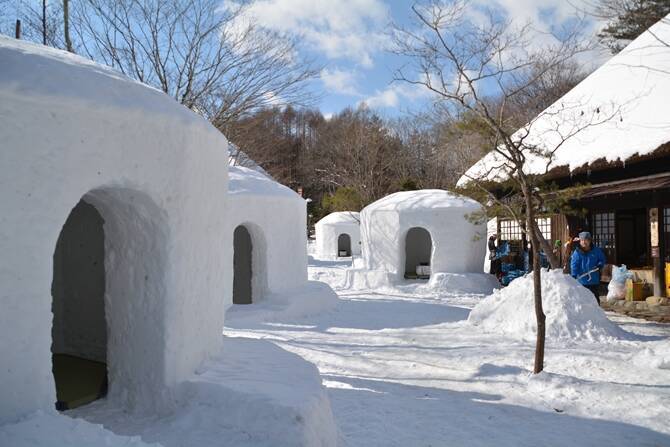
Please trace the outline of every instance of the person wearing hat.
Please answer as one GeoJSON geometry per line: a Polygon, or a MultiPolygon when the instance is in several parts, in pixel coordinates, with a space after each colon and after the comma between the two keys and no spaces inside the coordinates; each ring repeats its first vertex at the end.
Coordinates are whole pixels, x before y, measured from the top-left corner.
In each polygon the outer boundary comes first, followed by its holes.
{"type": "Polygon", "coordinates": [[[579,246],[572,252],[570,265],[571,267],[571,275],[592,292],[600,305],[599,293],[600,277],[600,272],[606,262],[606,258],[604,253],[599,247],[593,246],[590,232],[585,231],[579,233],[579,246]]]}
{"type": "Polygon", "coordinates": [[[488,246],[490,266],[490,273],[500,279],[501,273],[501,260],[497,254],[497,245],[496,247],[497,234],[490,234],[488,241],[488,246]]]}

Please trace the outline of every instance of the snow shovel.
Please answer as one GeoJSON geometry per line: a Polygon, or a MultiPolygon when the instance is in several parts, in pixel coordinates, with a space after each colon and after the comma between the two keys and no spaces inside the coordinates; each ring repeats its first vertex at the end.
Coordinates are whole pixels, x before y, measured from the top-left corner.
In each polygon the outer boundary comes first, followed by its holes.
{"type": "Polygon", "coordinates": [[[588,276],[589,281],[591,278],[591,274],[599,271],[600,269],[600,267],[595,267],[595,268],[578,276],[576,279],[578,280],[584,277],[588,276]]]}

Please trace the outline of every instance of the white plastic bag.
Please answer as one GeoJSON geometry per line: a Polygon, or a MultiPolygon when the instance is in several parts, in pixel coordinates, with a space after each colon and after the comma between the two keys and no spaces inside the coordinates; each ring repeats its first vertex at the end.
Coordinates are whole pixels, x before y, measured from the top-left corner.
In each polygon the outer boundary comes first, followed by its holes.
{"type": "Polygon", "coordinates": [[[626,264],[619,266],[613,266],[612,271],[611,279],[608,286],[607,300],[610,301],[625,299],[625,284],[626,280],[633,277],[633,273],[627,270],[626,264]]]}

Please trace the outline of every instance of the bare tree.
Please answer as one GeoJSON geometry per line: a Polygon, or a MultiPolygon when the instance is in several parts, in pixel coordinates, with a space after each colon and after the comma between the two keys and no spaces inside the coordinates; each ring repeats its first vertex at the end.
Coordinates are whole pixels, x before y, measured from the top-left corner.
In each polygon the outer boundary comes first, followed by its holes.
{"type": "MultiPolygon", "coordinates": [[[[30,41],[39,42],[43,44],[59,48],[65,48],[63,32],[63,11],[62,2],[49,2],[46,0],[39,1],[33,0],[19,0],[16,4],[16,9],[19,13],[19,17],[22,21],[22,39],[30,41]]],[[[3,13],[1,0],[0,1],[0,23],[2,20],[3,13]]]]}
{"type": "Polygon", "coordinates": [[[298,56],[296,41],[259,27],[244,19],[243,7],[223,7],[218,0],[84,0],[77,3],[72,12],[72,24],[78,52],[118,69],[128,75],[160,89],[188,107],[204,115],[225,132],[229,123],[252,110],[273,104],[308,103],[313,98],[305,88],[306,82],[317,75],[320,70],[298,56]]]}
{"type": "Polygon", "coordinates": [[[70,52],[74,52],[72,42],[70,36],[70,21],[69,16],[70,18],[69,7],[69,0],[63,0],[63,32],[66,50],[70,52]]]}
{"type": "Polygon", "coordinates": [[[327,182],[335,188],[344,187],[353,188],[360,198],[362,205],[366,205],[398,188],[397,179],[399,178],[398,169],[402,164],[403,150],[402,142],[383,119],[365,106],[354,109],[346,109],[323,124],[319,131],[319,148],[321,152],[321,159],[317,169],[318,175],[322,177],[322,181],[327,182]]]}
{"type": "MultiPolygon", "coordinates": [[[[565,105],[565,110],[542,111],[517,132],[518,118],[513,112],[515,103],[524,103],[523,98],[535,89],[541,89],[542,83],[553,70],[568,63],[577,54],[591,47],[584,45],[579,28],[565,29],[557,36],[545,36],[546,43],[538,45],[532,41],[533,31],[529,24],[518,27],[492,12],[484,19],[470,20],[467,1],[431,0],[412,7],[417,27],[413,28],[395,25],[393,35],[397,52],[409,58],[412,64],[396,71],[396,80],[421,85],[441,98],[443,114],[463,111],[471,115],[483,128],[491,155],[480,171],[469,175],[470,183],[511,218],[517,221],[536,251],[543,247],[554,268],[560,267],[538,226],[536,216],[545,204],[542,177],[528,167],[531,162],[545,166],[544,172],[549,170],[555,154],[565,141],[586,127],[606,121],[614,116],[594,111],[585,116],[580,104],[565,105]],[[537,124],[547,125],[546,114],[576,116],[573,123],[563,123],[552,129],[542,128],[543,137],[552,132],[552,138],[537,138],[537,124]],[[490,181],[505,178],[508,186],[516,191],[522,206],[517,209],[495,193],[501,186],[490,181]]],[[[533,256],[534,293],[537,334],[534,367],[535,374],[544,369],[545,317],[542,304],[540,256],[533,256]]]]}

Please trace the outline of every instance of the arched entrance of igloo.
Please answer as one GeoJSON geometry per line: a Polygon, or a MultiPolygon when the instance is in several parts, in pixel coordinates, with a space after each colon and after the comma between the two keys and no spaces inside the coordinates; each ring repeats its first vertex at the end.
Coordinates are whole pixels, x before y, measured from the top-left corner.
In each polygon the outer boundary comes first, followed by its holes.
{"type": "Polygon", "coordinates": [[[405,277],[412,279],[428,279],[430,276],[430,270],[432,250],[432,239],[430,233],[425,228],[419,227],[412,227],[407,233],[405,239],[405,277]]]}
{"type": "Polygon", "coordinates": [[[54,251],[52,294],[53,300],[52,353],[53,371],[56,387],[57,400],[56,407],[60,410],[75,408],[107,394],[107,329],[104,304],[105,284],[103,219],[95,207],[82,200],[72,210],[62,229],[54,251]]]}
{"type": "Polygon", "coordinates": [[[167,232],[164,214],[147,195],[134,190],[117,188],[90,190],[72,209],[60,233],[54,250],[52,292],[53,325],[52,330],[52,362],[58,409],[65,410],[79,407],[106,395],[124,407],[151,406],[157,388],[164,384],[164,348],[165,330],[162,300],[164,296],[167,232]]]}
{"type": "Polygon", "coordinates": [[[337,255],[340,257],[346,257],[351,256],[351,239],[349,235],[345,233],[343,233],[338,236],[338,251],[337,255]]]}
{"type": "Polygon", "coordinates": [[[252,304],[252,261],[253,251],[251,234],[244,225],[240,225],[234,229],[234,239],[233,243],[234,247],[233,274],[233,304],[252,304]]]}

